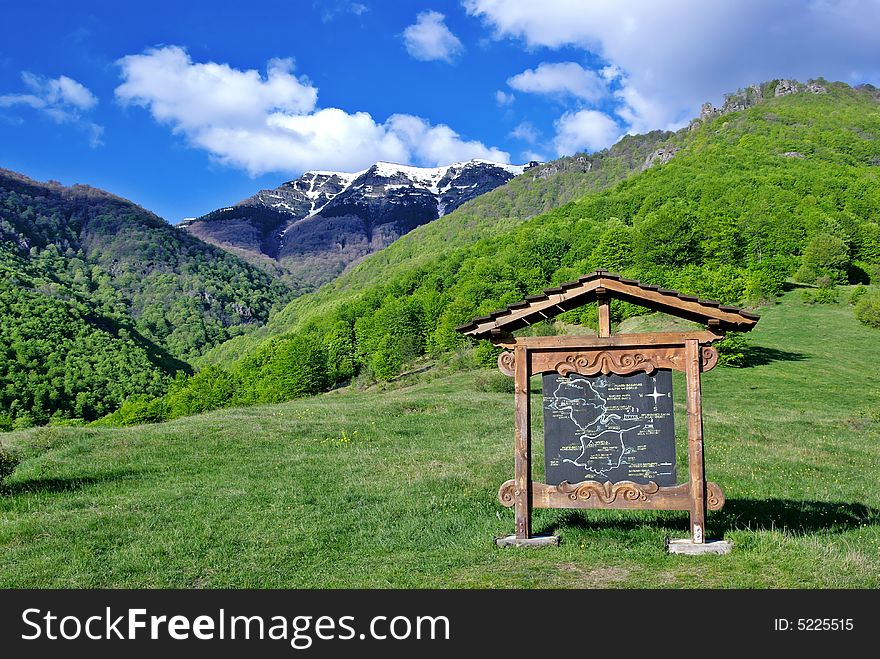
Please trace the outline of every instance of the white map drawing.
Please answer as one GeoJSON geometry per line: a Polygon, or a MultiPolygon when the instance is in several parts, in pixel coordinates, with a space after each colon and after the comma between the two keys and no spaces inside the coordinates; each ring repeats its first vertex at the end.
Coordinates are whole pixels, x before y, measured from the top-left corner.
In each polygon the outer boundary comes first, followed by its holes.
{"type": "MultiPolygon", "coordinates": [[[[626,385],[602,377],[593,379],[581,378],[558,378],[555,389],[545,399],[545,410],[556,418],[570,423],[573,437],[580,445],[580,453],[575,457],[558,456],[558,461],[580,467],[588,477],[610,479],[614,471],[642,461],[646,437],[658,433],[654,420],[665,415],[656,412],[659,399],[666,399],[672,394],[658,391],[656,383],[651,384],[652,393],[638,393],[635,388],[645,391],[636,383],[626,385]],[[653,413],[640,409],[635,400],[642,397],[652,400],[653,413]]],[[[577,443],[565,450],[571,456],[577,452],[577,443]]],[[[652,467],[674,467],[671,463],[665,462],[652,467]]],[[[642,462],[643,468],[650,466],[642,462]]]]}
{"type": "MultiPolygon", "coordinates": [[[[570,419],[574,426],[581,449],[580,455],[573,459],[563,457],[562,462],[573,464],[598,477],[609,478],[609,472],[622,466],[625,456],[635,453],[635,449],[627,446],[627,436],[646,425],[634,408],[622,409],[618,405],[614,411],[609,410],[607,394],[608,381],[604,378],[593,381],[579,378],[562,380],[550,398],[547,408],[561,413],[570,419]],[[602,455],[601,461],[596,459],[597,452],[602,455]]],[[[647,395],[655,398],[664,396],[654,386],[654,392],[647,395]]]]}

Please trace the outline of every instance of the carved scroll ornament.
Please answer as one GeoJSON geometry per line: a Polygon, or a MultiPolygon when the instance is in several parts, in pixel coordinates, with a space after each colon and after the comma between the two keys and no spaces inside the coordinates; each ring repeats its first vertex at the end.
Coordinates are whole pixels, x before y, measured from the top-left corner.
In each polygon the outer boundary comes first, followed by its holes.
{"type": "MultiPolygon", "coordinates": [[[[530,350],[531,368],[533,374],[555,371],[564,376],[576,373],[586,376],[615,374],[626,375],[642,371],[650,375],[658,369],[665,368],[676,370],[684,370],[684,346],[640,347],[636,348],[580,350],[573,352],[563,352],[556,350],[530,350]]],[[[702,372],[711,370],[717,364],[718,354],[716,348],[704,346],[700,349],[701,367],[702,372]]],[[[515,359],[513,352],[505,351],[498,356],[498,366],[500,371],[509,377],[514,377],[515,359]]]]}
{"type": "Polygon", "coordinates": [[[514,377],[515,358],[513,353],[504,351],[498,356],[498,367],[501,372],[509,377],[514,377]]]}
{"type": "Polygon", "coordinates": [[[605,375],[611,374],[626,375],[641,371],[650,374],[661,368],[681,369],[683,365],[683,349],[675,347],[663,347],[661,348],[648,348],[567,352],[549,351],[532,353],[532,373],[538,373],[555,371],[564,376],[576,373],[587,377],[601,373],[605,375]]]}
{"type": "MultiPolygon", "coordinates": [[[[642,484],[626,481],[616,482],[583,481],[575,484],[563,482],[558,485],[551,485],[532,481],[533,508],[592,508],[689,510],[691,506],[690,483],[683,483],[669,487],[661,487],[653,482],[642,484]]],[[[706,482],[706,502],[708,510],[719,510],[724,506],[725,496],[719,485],[713,482],[706,482]]],[[[508,480],[499,487],[498,498],[503,507],[511,507],[515,504],[515,480],[508,480]]]]}
{"type": "Polygon", "coordinates": [[[705,372],[710,370],[716,366],[718,359],[718,353],[716,349],[710,346],[703,346],[701,349],[701,370],[705,372]]]}
{"type": "Polygon", "coordinates": [[[573,501],[580,499],[585,500],[595,496],[605,504],[612,504],[619,496],[625,501],[648,501],[650,495],[656,494],[659,490],[659,485],[654,482],[650,482],[646,484],[640,484],[630,481],[621,481],[614,483],[607,481],[603,483],[596,481],[584,481],[573,485],[564,480],[557,487],[558,491],[565,493],[573,501]]]}

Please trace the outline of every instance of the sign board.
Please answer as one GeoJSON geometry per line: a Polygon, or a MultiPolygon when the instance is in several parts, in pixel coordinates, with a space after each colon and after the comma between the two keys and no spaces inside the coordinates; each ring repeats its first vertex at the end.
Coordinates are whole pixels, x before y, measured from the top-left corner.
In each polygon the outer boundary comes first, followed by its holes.
{"type": "Polygon", "coordinates": [[[562,482],[577,483],[587,480],[618,482],[655,483],[661,486],[676,485],[674,425],[671,370],[661,368],[650,375],[643,372],[626,375],[609,374],[584,377],[575,373],[565,376],[550,372],[543,375],[543,403],[545,458],[545,484],[556,485],[562,482]]]}
{"type": "Polygon", "coordinates": [[[499,546],[539,546],[558,543],[560,536],[532,534],[532,509],[543,508],[682,510],[690,513],[690,539],[668,543],[671,552],[687,545],[689,553],[723,553],[730,550],[730,543],[705,543],[706,511],[722,509],[725,497],[718,484],[706,480],[703,444],[701,377],[718,363],[718,353],[710,344],[723,339],[726,331],[748,332],[759,319],[754,313],[598,270],[474,319],[456,329],[469,337],[488,340],[505,350],[497,358],[500,371],[514,380],[513,478],[501,484],[497,495],[502,505],[514,508],[515,534],[495,540],[499,546]],[[613,298],[707,326],[703,330],[612,335],[611,302],[613,298]],[[597,303],[598,335],[515,336],[511,333],[593,302],[597,303]],[[684,376],[687,440],[687,481],[677,482],[671,371],[676,370],[684,376]],[[545,480],[532,479],[531,377],[542,376],[545,447],[545,480]]]}

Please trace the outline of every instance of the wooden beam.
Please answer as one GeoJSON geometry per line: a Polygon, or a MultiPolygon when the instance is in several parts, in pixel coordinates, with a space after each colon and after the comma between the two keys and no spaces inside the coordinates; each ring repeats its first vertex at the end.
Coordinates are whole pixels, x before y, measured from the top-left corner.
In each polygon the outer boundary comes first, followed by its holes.
{"type": "MultiPolygon", "coordinates": [[[[660,487],[650,484],[638,484],[625,482],[611,483],[603,483],[596,481],[585,481],[580,483],[553,485],[537,482],[532,482],[533,508],[546,509],[617,509],[690,510],[692,503],[689,482],[669,487],[660,487]]],[[[707,483],[707,507],[711,510],[720,510],[725,502],[724,493],[716,483],[707,483]]],[[[498,497],[502,505],[509,507],[514,505],[515,482],[510,479],[499,488],[498,497]]]]}
{"type": "MultiPolygon", "coordinates": [[[[634,303],[652,310],[666,313],[703,324],[711,324],[710,330],[733,329],[739,331],[749,331],[759,318],[733,307],[725,307],[716,302],[701,304],[698,298],[681,294],[676,291],[663,292],[659,289],[615,278],[600,277],[547,290],[544,294],[527,297],[523,302],[510,305],[505,309],[477,318],[457,329],[469,336],[484,338],[495,328],[512,331],[530,324],[538,318],[549,318],[597,299],[603,290],[607,298],[615,298],[634,303]]],[[[600,322],[600,334],[605,330],[600,322]]]]}
{"type": "Polygon", "coordinates": [[[494,343],[510,348],[514,345],[527,347],[531,350],[553,348],[601,348],[618,346],[622,347],[641,346],[683,346],[687,340],[696,340],[702,344],[710,344],[724,338],[724,333],[701,330],[686,332],[669,332],[618,334],[608,337],[599,337],[582,335],[509,337],[498,340],[494,343]]]}
{"type": "Polygon", "coordinates": [[[599,331],[598,336],[601,338],[606,338],[611,336],[610,305],[608,297],[604,288],[598,288],[596,291],[598,306],[598,317],[599,331]]]}
{"type": "Polygon", "coordinates": [[[624,375],[642,371],[650,374],[659,369],[685,370],[684,346],[616,346],[602,349],[536,350],[529,350],[530,366],[530,373],[539,374],[556,372],[564,376],[576,373],[587,376],[596,375],[600,373],[624,375]]]}
{"type": "Polygon", "coordinates": [[[700,371],[700,343],[694,339],[688,339],[685,346],[685,365],[686,379],[689,475],[691,506],[690,517],[691,539],[694,544],[702,544],[705,539],[706,493],[702,417],[700,371]]]}
{"type": "Polygon", "coordinates": [[[716,319],[723,323],[734,324],[744,331],[750,329],[757,321],[743,316],[738,313],[705,306],[696,301],[684,300],[674,295],[665,295],[657,291],[648,290],[640,287],[626,284],[614,280],[600,279],[601,285],[607,289],[611,297],[618,297],[653,310],[679,316],[693,318],[695,322],[708,323],[710,319],[716,319]]]}
{"type": "Polygon", "coordinates": [[[471,336],[479,335],[496,327],[503,328],[508,325],[519,326],[517,321],[522,321],[530,325],[529,318],[544,310],[558,306],[565,309],[574,308],[591,300],[593,291],[600,286],[599,281],[591,281],[580,285],[576,288],[561,293],[548,295],[546,300],[532,302],[527,306],[514,310],[497,319],[489,319],[478,323],[476,328],[464,333],[471,336]],[[581,296],[589,296],[581,302],[581,296]]]}
{"type": "Polygon", "coordinates": [[[531,442],[530,419],[529,368],[529,356],[526,346],[517,346],[514,351],[515,399],[515,448],[514,480],[515,534],[517,539],[526,539],[531,537],[531,442]]]}

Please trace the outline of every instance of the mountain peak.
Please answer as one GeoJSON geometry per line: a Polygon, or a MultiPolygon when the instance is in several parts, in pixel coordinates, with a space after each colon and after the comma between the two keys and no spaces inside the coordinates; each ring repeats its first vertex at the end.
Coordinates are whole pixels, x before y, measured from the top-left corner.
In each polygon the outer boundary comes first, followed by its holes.
{"type": "Polygon", "coordinates": [[[208,242],[264,265],[270,260],[297,279],[319,284],[331,279],[351,264],[384,247],[416,227],[441,217],[466,202],[507,182],[527,169],[530,165],[513,165],[481,159],[434,167],[423,167],[380,161],[359,172],[312,170],[272,190],[262,190],[232,206],[219,209],[199,218],[181,223],[180,227],[208,242]]]}

